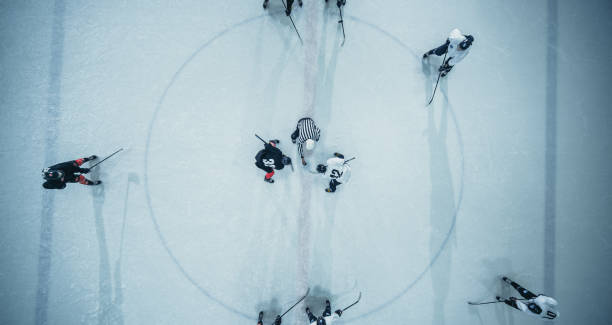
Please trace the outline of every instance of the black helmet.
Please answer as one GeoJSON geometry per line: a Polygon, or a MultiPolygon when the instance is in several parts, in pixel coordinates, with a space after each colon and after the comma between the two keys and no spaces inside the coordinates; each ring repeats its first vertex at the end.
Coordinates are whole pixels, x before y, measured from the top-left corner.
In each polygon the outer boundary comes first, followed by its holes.
{"type": "Polygon", "coordinates": [[[64,172],[60,170],[55,170],[47,168],[45,168],[44,170],[43,168],[42,174],[43,178],[47,180],[62,180],[60,179],[64,177],[64,172]]]}
{"type": "Polygon", "coordinates": [[[316,169],[317,171],[317,172],[321,173],[325,173],[327,169],[327,166],[326,166],[322,164],[318,164],[316,169]]]}
{"type": "Polygon", "coordinates": [[[536,314],[538,314],[542,313],[542,309],[535,303],[531,302],[532,303],[528,303],[527,306],[530,311],[536,314]]]}
{"type": "Polygon", "coordinates": [[[459,45],[462,50],[464,50],[470,47],[472,44],[474,40],[474,37],[471,35],[465,35],[466,39],[462,41],[459,45]]]}
{"type": "Polygon", "coordinates": [[[317,325],[326,325],[325,319],[322,316],[318,318],[317,321],[317,325]]]}
{"type": "Polygon", "coordinates": [[[289,165],[291,164],[291,160],[290,157],[286,156],[283,156],[281,161],[283,165],[289,165]]]}

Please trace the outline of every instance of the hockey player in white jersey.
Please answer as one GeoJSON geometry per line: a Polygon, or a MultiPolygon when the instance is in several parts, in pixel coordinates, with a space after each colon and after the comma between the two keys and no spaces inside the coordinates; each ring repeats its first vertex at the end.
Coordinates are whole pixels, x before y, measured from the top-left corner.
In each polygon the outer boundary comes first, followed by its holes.
{"type": "Polygon", "coordinates": [[[330,179],[329,187],[325,189],[326,192],[331,193],[335,192],[338,186],[348,181],[350,177],[350,166],[346,162],[343,155],[339,153],[334,153],[334,157],[327,160],[326,165],[320,164],[317,167],[317,172],[322,173],[324,177],[330,179]]]}
{"type": "Polygon", "coordinates": [[[316,125],[313,119],[307,117],[299,120],[296,127],[295,131],[291,134],[291,138],[293,143],[297,143],[298,147],[298,152],[301,158],[302,164],[304,166],[308,165],[307,164],[304,158],[304,148],[308,151],[314,150],[315,145],[318,140],[319,142],[321,131],[316,125]]]}
{"type": "Polygon", "coordinates": [[[514,296],[507,299],[503,299],[497,295],[496,300],[501,301],[512,307],[522,311],[530,315],[548,320],[555,320],[559,315],[557,308],[558,304],[556,300],[550,297],[540,294],[537,295],[533,293],[506,277],[502,277],[502,281],[507,283],[516,289],[523,298],[527,299],[525,302],[518,300],[514,296]]]}
{"type": "Polygon", "coordinates": [[[445,77],[457,63],[464,59],[468,53],[475,38],[471,35],[463,35],[459,29],[453,29],[445,43],[437,48],[430,50],[423,55],[423,59],[425,59],[430,55],[435,54],[439,56],[446,54],[446,61],[440,66],[439,70],[441,73],[441,77],[445,77]]]}
{"type": "Polygon", "coordinates": [[[330,301],[326,299],[326,306],[323,315],[319,317],[315,317],[308,306],[306,309],[306,312],[309,319],[310,325],[332,325],[333,321],[334,321],[340,318],[342,314],[342,310],[337,309],[332,316],[330,301]]]}

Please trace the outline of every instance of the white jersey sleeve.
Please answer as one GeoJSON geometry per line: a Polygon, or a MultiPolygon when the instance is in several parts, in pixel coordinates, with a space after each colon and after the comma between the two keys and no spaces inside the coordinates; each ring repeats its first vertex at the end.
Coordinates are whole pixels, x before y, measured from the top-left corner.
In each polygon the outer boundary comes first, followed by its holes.
{"type": "Polygon", "coordinates": [[[465,50],[461,50],[458,45],[466,39],[459,29],[453,29],[449,35],[449,40],[450,42],[448,48],[448,53],[447,55],[449,59],[448,62],[450,66],[453,66],[460,62],[470,51],[471,47],[465,50]]]}
{"type": "Polygon", "coordinates": [[[558,308],[558,302],[553,298],[544,295],[540,295],[533,300],[542,310],[541,318],[549,319],[556,319],[559,315],[558,308]]]}
{"type": "Polygon", "coordinates": [[[531,299],[526,302],[530,303],[534,303],[538,305],[542,310],[541,314],[537,314],[533,312],[528,308],[527,304],[521,301],[516,301],[518,307],[522,311],[532,316],[550,320],[557,318],[559,314],[557,310],[557,306],[558,304],[556,300],[550,297],[542,295],[539,295],[537,298],[531,299]]]}
{"type": "Polygon", "coordinates": [[[350,176],[350,167],[344,163],[344,159],[336,157],[333,157],[327,160],[327,170],[323,176],[327,178],[334,179],[341,183],[345,183],[349,180],[350,176]]]}

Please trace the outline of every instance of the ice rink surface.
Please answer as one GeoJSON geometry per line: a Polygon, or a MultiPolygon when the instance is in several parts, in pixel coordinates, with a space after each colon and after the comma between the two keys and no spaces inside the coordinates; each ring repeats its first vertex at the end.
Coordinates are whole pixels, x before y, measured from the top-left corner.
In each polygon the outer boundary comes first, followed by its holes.
{"type": "Polygon", "coordinates": [[[0,188],[1,217],[0,258],[0,324],[255,324],[258,311],[265,310],[267,325],[310,287],[310,296],[282,319],[284,324],[307,324],[306,304],[318,315],[329,297],[334,310],[348,305],[362,292],[361,302],[346,312],[337,324],[536,324],[542,322],[501,304],[469,307],[466,301],[489,301],[497,296],[517,295],[498,278],[505,274],[533,291],[555,297],[560,303],[558,324],[610,324],[612,291],[611,189],[611,76],[609,32],[612,28],[612,6],[609,1],[458,1],[348,1],[343,13],[347,39],[344,47],[335,2],[305,0],[303,9],[295,5],[293,17],[303,39],[301,45],[278,0],[272,0],[266,12],[259,1],[26,1],[0,1],[0,165],[5,179],[0,188]],[[94,154],[104,157],[122,146],[125,150],[102,164],[87,177],[105,181],[100,187],[71,184],[63,191],[44,191],[39,170],[56,163],[94,154]],[[442,44],[453,27],[476,37],[470,54],[440,83],[434,103],[426,108],[442,58],[420,59],[423,52],[442,44]],[[273,185],[263,182],[264,172],[254,167],[254,156],[263,146],[254,133],[267,139],[280,138],[279,148],[293,158],[296,169],[278,171],[273,185]],[[333,194],[325,193],[326,180],[308,171],[337,151],[351,157],[352,179],[333,194]],[[289,137],[298,119],[311,116],[323,131],[321,139],[304,169],[289,137]]]}

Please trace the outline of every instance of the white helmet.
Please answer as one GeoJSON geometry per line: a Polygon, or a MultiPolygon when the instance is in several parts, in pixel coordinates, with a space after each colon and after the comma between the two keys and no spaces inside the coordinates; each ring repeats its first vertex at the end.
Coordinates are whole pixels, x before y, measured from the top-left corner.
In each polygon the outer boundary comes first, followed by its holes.
{"type": "Polygon", "coordinates": [[[307,139],[309,140],[306,140],[305,144],[306,150],[310,150],[309,151],[314,149],[315,145],[315,141],[311,139],[307,139]]]}

